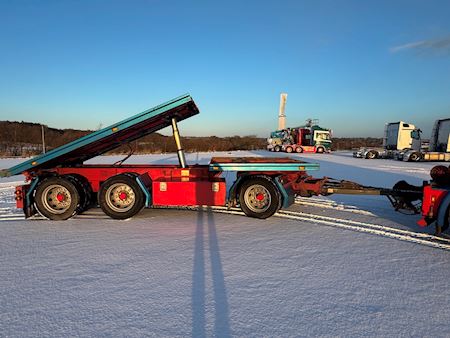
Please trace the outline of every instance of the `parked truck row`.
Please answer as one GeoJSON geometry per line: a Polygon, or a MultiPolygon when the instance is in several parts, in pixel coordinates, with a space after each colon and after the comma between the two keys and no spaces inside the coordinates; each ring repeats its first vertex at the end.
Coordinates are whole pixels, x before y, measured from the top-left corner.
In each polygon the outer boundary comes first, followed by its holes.
{"type": "Polygon", "coordinates": [[[421,135],[422,131],[414,125],[403,121],[387,123],[385,127],[383,141],[383,146],[380,148],[373,147],[369,148],[361,148],[353,152],[353,157],[369,159],[387,158],[405,161],[450,161],[450,118],[436,120],[432,132],[430,140],[424,140],[421,135]]]}

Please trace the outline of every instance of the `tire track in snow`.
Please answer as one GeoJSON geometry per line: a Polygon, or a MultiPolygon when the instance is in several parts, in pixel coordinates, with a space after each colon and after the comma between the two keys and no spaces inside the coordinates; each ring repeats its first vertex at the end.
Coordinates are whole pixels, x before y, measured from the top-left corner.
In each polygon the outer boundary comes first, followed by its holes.
{"type": "Polygon", "coordinates": [[[345,229],[374,234],[382,236],[420,244],[439,248],[447,250],[450,250],[450,241],[449,239],[433,235],[406,230],[375,224],[350,220],[329,217],[310,214],[287,211],[281,211],[274,216],[285,218],[309,221],[315,223],[322,224],[345,229]]]}
{"type": "MultiPolygon", "coordinates": [[[[309,222],[354,231],[366,233],[413,243],[450,251],[450,239],[445,238],[433,235],[395,228],[377,224],[356,221],[317,215],[306,213],[281,210],[273,215],[276,217],[309,222]]],[[[228,214],[246,216],[239,208],[233,208],[229,209],[226,207],[188,206],[190,207],[162,207],[162,209],[191,210],[197,211],[202,208],[202,210],[211,210],[214,212],[228,214]]],[[[161,209],[161,207],[156,208],[161,209]]]]}
{"type": "Polygon", "coordinates": [[[334,201],[321,199],[317,198],[301,197],[297,197],[295,200],[295,204],[305,205],[310,206],[318,207],[322,208],[348,212],[369,216],[376,216],[372,212],[364,210],[359,209],[355,206],[338,203],[334,201]]]}
{"type": "Polygon", "coordinates": [[[0,191],[2,191],[11,189],[15,189],[15,187],[20,185],[24,184],[24,181],[13,181],[11,182],[4,182],[0,183],[0,191]]]}
{"type": "MultiPolygon", "coordinates": [[[[279,210],[274,216],[281,218],[303,221],[355,231],[373,234],[381,236],[414,243],[443,249],[450,250],[450,240],[448,239],[428,234],[399,229],[377,224],[370,223],[318,215],[308,213],[279,210]]],[[[300,198],[295,199],[297,204],[301,204],[344,211],[366,215],[373,215],[371,212],[358,209],[354,206],[349,206],[317,198],[300,198]]],[[[1,207],[0,212],[0,221],[25,220],[25,217],[21,214],[13,212],[15,207],[15,202],[7,201],[1,198],[6,205],[1,207]]],[[[0,184],[0,194],[3,197],[12,197],[15,185],[23,182],[9,182],[0,184]]],[[[213,212],[237,215],[244,215],[240,208],[214,207],[209,207],[213,212]]],[[[207,207],[192,207],[156,207],[163,209],[194,210],[207,207]]],[[[88,216],[79,215],[77,218],[83,218],[88,216]]]]}
{"type": "Polygon", "coordinates": [[[23,184],[23,181],[15,181],[11,182],[6,182],[0,183],[0,221],[7,221],[26,220],[23,214],[20,210],[16,209],[16,202],[14,196],[15,186],[23,184]]]}

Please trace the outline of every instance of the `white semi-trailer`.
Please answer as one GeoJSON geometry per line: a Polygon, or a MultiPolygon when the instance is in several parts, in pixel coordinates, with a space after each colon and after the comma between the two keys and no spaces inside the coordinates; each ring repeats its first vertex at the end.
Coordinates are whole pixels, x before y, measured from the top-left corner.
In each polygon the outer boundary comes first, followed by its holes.
{"type": "Polygon", "coordinates": [[[433,128],[429,146],[428,150],[423,150],[419,151],[411,150],[406,151],[398,157],[404,161],[416,161],[420,160],[427,161],[450,161],[450,117],[445,119],[440,119],[436,120],[433,128]]]}
{"type": "Polygon", "coordinates": [[[361,148],[353,153],[354,157],[370,159],[381,158],[393,158],[397,157],[399,152],[405,152],[408,150],[418,150],[419,152],[418,158],[420,159],[420,155],[421,139],[420,135],[421,131],[412,124],[401,121],[388,123],[385,126],[383,141],[383,148],[361,148]]]}

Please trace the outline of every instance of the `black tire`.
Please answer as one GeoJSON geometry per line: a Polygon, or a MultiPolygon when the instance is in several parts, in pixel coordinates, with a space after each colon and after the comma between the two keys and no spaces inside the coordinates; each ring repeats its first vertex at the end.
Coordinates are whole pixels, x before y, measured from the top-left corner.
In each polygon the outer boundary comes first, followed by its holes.
{"type": "Polygon", "coordinates": [[[111,177],[102,184],[98,193],[98,203],[105,214],[115,219],[127,219],[138,213],[145,206],[145,196],[135,179],[134,175],[128,174],[122,174],[111,177]]]}
{"type": "Polygon", "coordinates": [[[420,161],[421,159],[421,155],[418,153],[415,152],[411,154],[409,158],[409,161],[416,162],[420,161]]]}
{"type": "Polygon", "coordinates": [[[366,155],[366,159],[376,159],[378,157],[378,153],[374,151],[369,151],[366,155]]]}
{"type": "Polygon", "coordinates": [[[322,147],[318,147],[317,146],[316,153],[324,153],[324,148],[322,147]]]}
{"type": "Polygon", "coordinates": [[[280,152],[281,151],[281,147],[278,145],[274,147],[274,151],[276,152],[280,152]]]}
{"type": "Polygon", "coordinates": [[[286,152],[288,153],[292,153],[293,152],[293,148],[291,146],[287,146],[289,147],[286,147],[286,152]]]}
{"type": "Polygon", "coordinates": [[[66,178],[60,177],[50,177],[43,180],[36,189],[34,197],[36,208],[41,215],[52,220],[65,220],[75,215],[80,206],[80,197],[77,189],[72,181],[66,178]]]}
{"type": "Polygon", "coordinates": [[[303,148],[301,147],[296,147],[296,152],[298,153],[302,153],[303,152],[303,148]]]}
{"type": "Polygon", "coordinates": [[[77,189],[79,196],[80,200],[79,202],[79,206],[76,211],[77,214],[80,214],[87,210],[92,205],[93,201],[93,194],[92,189],[87,179],[80,175],[70,174],[63,177],[71,181],[77,189]]]}
{"type": "Polygon", "coordinates": [[[243,182],[239,191],[239,199],[241,208],[246,215],[250,217],[262,219],[268,218],[280,209],[281,205],[281,195],[277,187],[271,178],[263,176],[259,176],[250,178],[243,182]]]}
{"type": "Polygon", "coordinates": [[[446,213],[444,221],[444,224],[442,226],[441,231],[444,232],[448,230],[450,223],[450,207],[448,207],[446,213]]]}

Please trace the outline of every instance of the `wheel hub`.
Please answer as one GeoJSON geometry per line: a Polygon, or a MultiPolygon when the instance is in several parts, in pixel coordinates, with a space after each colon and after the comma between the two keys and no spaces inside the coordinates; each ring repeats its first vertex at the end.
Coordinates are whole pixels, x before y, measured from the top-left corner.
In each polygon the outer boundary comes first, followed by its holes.
{"type": "Polygon", "coordinates": [[[65,212],[70,206],[72,202],[71,194],[67,188],[58,184],[54,184],[49,186],[43,191],[42,196],[42,201],[44,208],[53,214],[61,214],[65,212]]]}
{"type": "Polygon", "coordinates": [[[256,193],[256,198],[257,200],[262,201],[264,198],[264,194],[260,193],[258,193],[257,195],[256,193]]]}
{"type": "Polygon", "coordinates": [[[271,196],[269,191],[263,186],[259,184],[254,184],[256,185],[249,186],[245,192],[244,197],[245,202],[247,206],[251,211],[259,213],[265,212],[270,206],[271,202],[271,196]]]}
{"type": "Polygon", "coordinates": [[[123,183],[117,183],[110,186],[107,190],[105,195],[107,204],[113,211],[118,212],[125,212],[129,210],[133,207],[135,203],[136,197],[134,190],[127,184],[123,183]]]}

